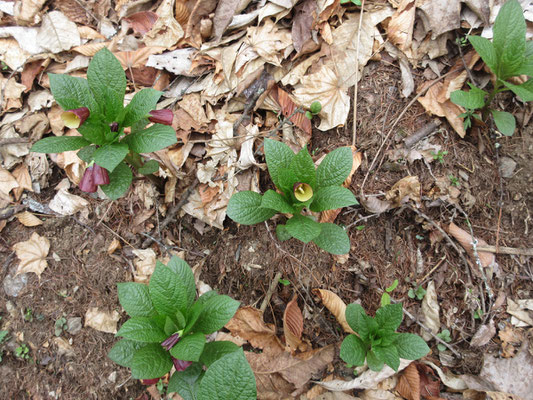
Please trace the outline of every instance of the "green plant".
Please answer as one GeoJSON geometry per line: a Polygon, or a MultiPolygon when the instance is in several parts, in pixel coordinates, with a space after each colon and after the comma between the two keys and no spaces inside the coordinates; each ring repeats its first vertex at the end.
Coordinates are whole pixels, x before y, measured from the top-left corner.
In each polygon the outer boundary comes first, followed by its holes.
{"type": "Polygon", "coordinates": [[[118,59],[105,47],[95,55],[89,65],[86,79],[74,77],[67,75],[49,74],[51,91],[56,101],[66,111],[61,115],[66,127],[77,129],[81,136],[54,136],[41,139],[32,146],[31,151],[43,153],[56,153],[80,149],[76,155],[89,164],[80,182],[80,190],[87,192],[95,192],[100,184],[107,197],[117,199],[127,191],[132,181],[133,175],[129,165],[133,166],[138,172],[154,179],[152,175],[159,167],[156,161],[144,162],[139,153],[148,153],[162,149],[177,142],[175,130],[171,127],[173,116],[172,110],[154,110],[162,92],[149,88],[143,89],[137,93],[126,107],[123,106],[126,87],[126,76],[118,59]],[[126,127],[130,127],[130,134],[124,133],[126,127]],[[152,126],[145,128],[149,122],[154,122],[152,126]]]}
{"type": "Polygon", "coordinates": [[[364,366],[365,359],[370,369],[374,371],[380,371],[385,363],[397,372],[400,362],[400,358],[415,360],[425,356],[429,352],[429,348],[423,339],[414,334],[395,332],[403,320],[403,309],[401,303],[387,305],[379,308],[374,318],[368,316],[359,304],[353,303],[346,307],[345,317],[349,325],[357,334],[350,334],[342,341],[340,352],[341,359],[351,366],[364,366]]]}
{"type": "Polygon", "coordinates": [[[32,309],[28,307],[29,308],[26,308],[24,315],[24,320],[28,322],[32,322],[33,320],[33,313],[32,309]]]}
{"type": "Polygon", "coordinates": [[[29,349],[27,345],[25,344],[21,344],[20,346],[15,349],[15,353],[14,353],[16,357],[24,360],[28,360],[29,358],[29,349]]]}
{"type": "Polygon", "coordinates": [[[444,155],[445,157],[448,153],[448,151],[445,151],[439,150],[437,153],[433,152],[431,154],[434,160],[436,160],[440,163],[443,164],[444,162],[444,155]]]}
{"type": "Polygon", "coordinates": [[[352,3],[358,6],[361,6],[361,0],[341,0],[340,3],[343,4],[352,3]]]}
{"type": "Polygon", "coordinates": [[[277,224],[276,233],[279,240],[286,240],[293,237],[305,243],[312,241],[325,251],[334,254],[347,254],[350,249],[349,237],[344,229],[332,223],[318,223],[314,217],[302,214],[303,209],[310,209],[313,213],[358,204],[354,194],[342,185],[351,170],[353,160],[351,148],[346,147],[338,148],[327,155],[316,170],[313,161],[306,147],[296,154],[284,143],[266,138],[264,144],[266,162],[272,180],[279,191],[269,190],[263,195],[250,191],[237,192],[231,197],[227,209],[227,215],[236,222],[246,225],[253,225],[267,220],[279,212],[292,215],[285,224],[277,224]]]}
{"type": "Polygon", "coordinates": [[[320,102],[319,101],[315,101],[310,105],[310,109],[309,110],[305,112],[305,116],[310,120],[322,110],[322,106],[320,102]]]}
{"type": "MultiPolygon", "coordinates": [[[[5,341],[8,336],[8,333],[10,333],[6,330],[1,330],[0,333],[0,346],[5,341]]],[[[2,360],[3,354],[3,350],[1,347],[0,349],[0,363],[2,360]]]]}
{"type": "Polygon", "coordinates": [[[422,301],[426,294],[426,290],[421,286],[417,286],[413,289],[414,288],[409,289],[408,293],[408,297],[412,299],[416,298],[417,299],[422,301]]]}
{"type": "Polygon", "coordinates": [[[250,400],[256,398],[256,389],[255,378],[241,348],[231,342],[221,341],[206,343],[206,336],[220,329],[232,318],[239,306],[238,302],[225,295],[219,295],[212,291],[205,293],[197,299],[194,276],[188,264],[178,257],[172,257],[167,266],[158,262],[148,285],[130,282],[118,284],[118,295],[120,303],[130,317],[120,328],[116,335],[124,339],[116,343],[108,354],[109,358],[118,364],[130,368],[133,378],[142,379],[144,384],[153,384],[170,371],[174,364],[176,371],[169,380],[168,392],[178,392],[185,400],[235,399],[250,400]]]}
{"type": "Polygon", "coordinates": [[[529,79],[525,83],[518,85],[508,82],[511,77],[523,75],[533,76],[533,41],[526,41],[526,24],[522,8],[518,0],[509,0],[501,8],[495,21],[493,29],[493,42],[479,36],[468,36],[469,41],[496,77],[492,90],[488,92],[469,84],[470,91],[459,90],[452,92],[450,97],[451,101],[465,108],[466,112],[459,116],[465,118],[464,124],[465,128],[471,126],[471,116],[486,122],[490,113],[497,128],[502,134],[509,136],[513,134],[516,126],[515,116],[507,112],[495,110],[490,108],[492,102],[497,94],[504,91],[510,90],[525,102],[533,100],[533,80],[529,79]],[[479,110],[481,115],[475,114],[474,110],[479,110]]]}
{"type": "Polygon", "coordinates": [[[65,317],[62,317],[55,321],[54,328],[54,332],[55,336],[59,337],[63,331],[64,330],[66,330],[67,326],[67,321],[65,317]]]}
{"type": "MultiPolygon", "coordinates": [[[[440,338],[442,340],[447,343],[450,343],[451,341],[451,335],[449,330],[447,329],[445,329],[436,335],[436,336],[440,338]]],[[[438,350],[440,351],[444,351],[446,350],[446,346],[442,345],[444,344],[439,343],[437,346],[438,350]]]]}
{"type": "Polygon", "coordinates": [[[395,290],[399,283],[398,279],[395,279],[392,285],[386,288],[385,287],[385,291],[382,295],[381,300],[381,307],[391,304],[391,298],[389,294],[390,293],[395,290]]]}
{"type": "Polygon", "coordinates": [[[280,278],[279,280],[279,284],[280,282],[283,286],[287,286],[291,284],[291,282],[289,280],[280,278]]]}
{"type": "Polygon", "coordinates": [[[460,183],[458,178],[453,175],[449,175],[450,184],[453,186],[458,187],[460,186],[460,183]]]}

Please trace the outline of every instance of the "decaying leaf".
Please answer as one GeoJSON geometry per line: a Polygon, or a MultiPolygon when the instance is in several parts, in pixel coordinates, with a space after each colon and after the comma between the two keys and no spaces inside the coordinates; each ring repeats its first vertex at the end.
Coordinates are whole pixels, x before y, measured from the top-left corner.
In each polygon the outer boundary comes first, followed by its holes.
{"type": "Polygon", "coordinates": [[[342,327],[345,332],[350,333],[355,333],[351,328],[347,322],[345,316],[346,305],[340,297],[334,293],[328,290],[324,289],[313,289],[312,293],[320,298],[323,303],[334,316],[342,327]]]}
{"type": "Polygon", "coordinates": [[[73,47],[81,45],[81,39],[76,24],[68,19],[64,14],[59,11],[53,11],[48,13],[43,17],[43,21],[37,37],[37,44],[43,48],[53,53],[58,53],[62,51],[69,50],[73,47]]]}
{"type": "Polygon", "coordinates": [[[122,20],[129,22],[133,31],[142,35],[143,35],[150,31],[158,18],[157,14],[151,11],[142,11],[132,14],[122,20]]]}
{"type": "Polygon", "coordinates": [[[15,177],[7,170],[0,167],[0,204],[3,208],[12,201],[10,194],[11,190],[16,189],[19,185],[15,177]]]}
{"type": "Polygon", "coordinates": [[[46,258],[50,248],[50,241],[45,237],[40,236],[37,232],[33,232],[29,240],[17,243],[13,247],[20,262],[17,268],[16,275],[32,272],[36,274],[39,278],[46,267],[48,266],[46,258]]]}
{"type": "Polygon", "coordinates": [[[134,278],[135,282],[144,283],[148,283],[151,275],[155,269],[156,261],[156,255],[153,249],[148,249],[143,250],[139,249],[136,249],[131,252],[137,257],[134,261],[136,269],[134,274],[134,278]]]}
{"type": "Polygon", "coordinates": [[[516,326],[520,327],[529,326],[533,326],[533,299],[516,300],[516,302],[509,298],[507,300],[507,313],[512,315],[511,323],[516,326]]]}
{"type": "Polygon", "coordinates": [[[33,192],[32,181],[31,177],[29,173],[27,165],[24,163],[16,167],[12,174],[16,179],[19,186],[13,190],[13,194],[15,198],[15,200],[19,200],[24,190],[29,190],[27,191],[33,192]]]}
{"type": "Polygon", "coordinates": [[[16,214],[15,216],[19,221],[22,224],[27,227],[32,227],[44,224],[42,220],[41,220],[36,216],[30,212],[26,211],[24,211],[24,212],[16,214]]]}
{"type": "Polygon", "coordinates": [[[495,325],[493,320],[491,319],[488,324],[482,325],[477,331],[474,335],[471,340],[470,345],[476,347],[480,347],[485,345],[490,342],[490,341],[494,336],[496,334],[496,330],[495,325]]]}
{"type": "Polygon", "coordinates": [[[283,315],[283,330],[285,335],[286,343],[290,351],[294,354],[299,348],[302,343],[301,337],[303,330],[303,316],[297,302],[297,296],[294,295],[293,299],[288,303],[283,315]]]}
{"type": "Polygon", "coordinates": [[[502,351],[502,356],[506,358],[513,357],[516,353],[518,348],[524,340],[524,333],[522,329],[514,327],[510,324],[506,322],[504,329],[500,330],[498,334],[501,341],[502,351]]]}
{"type": "MultiPolygon", "coordinates": [[[[424,318],[424,324],[434,333],[432,334],[437,334],[440,330],[440,316],[439,318],[440,307],[438,303],[436,290],[434,282],[430,281],[427,286],[426,293],[422,302],[422,311],[424,318]]],[[[432,339],[432,337],[429,333],[422,329],[421,335],[424,340],[428,341],[432,339]]]]}
{"type": "Polygon", "coordinates": [[[102,311],[97,307],[92,307],[87,310],[85,317],[85,326],[87,326],[102,332],[117,334],[117,324],[120,319],[120,314],[115,310],[108,312],[102,311]]]}
{"type": "Polygon", "coordinates": [[[152,27],[150,31],[145,34],[143,38],[144,43],[149,47],[155,46],[169,48],[178,42],[184,35],[184,30],[176,20],[173,15],[173,1],[169,0],[164,0],[157,10],[156,13],[159,17],[152,27]]]}
{"type": "Polygon", "coordinates": [[[481,390],[481,391],[470,389],[463,391],[463,399],[466,400],[525,400],[524,398],[508,393],[481,390]]]}
{"type": "Polygon", "coordinates": [[[119,240],[115,238],[114,238],[108,247],[107,251],[108,255],[109,255],[113,254],[116,250],[121,248],[121,245],[119,240]]]}
{"type": "Polygon", "coordinates": [[[261,26],[248,28],[247,35],[247,42],[259,56],[269,63],[274,65],[281,66],[281,62],[284,58],[284,54],[283,50],[287,48],[292,43],[291,36],[291,32],[287,29],[280,29],[273,21],[268,19],[261,26]]]}
{"type": "Polygon", "coordinates": [[[408,176],[401,179],[393,185],[393,186],[386,194],[386,199],[391,202],[393,207],[398,207],[407,202],[411,200],[415,202],[415,204],[419,204],[421,200],[421,188],[419,180],[417,176],[408,176]]]}
{"type": "MultiPolygon", "coordinates": [[[[473,239],[470,233],[460,228],[452,222],[448,225],[447,229],[448,233],[456,239],[467,252],[473,260],[475,260],[472,243],[473,239]]],[[[478,256],[482,266],[487,267],[493,266],[496,262],[494,254],[489,252],[477,251],[478,256]]],[[[488,243],[481,239],[477,239],[479,246],[486,246],[488,243]]]]}
{"type": "Polygon", "coordinates": [[[400,377],[397,385],[396,389],[400,394],[404,398],[408,400],[420,400],[420,378],[418,370],[415,363],[411,363],[403,372],[400,377]]]}
{"type": "Polygon", "coordinates": [[[88,205],[88,201],[81,197],[67,192],[70,185],[67,180],[62,184],[58,185],[58,190],[56,194],[49,204],[50,209],[62,215],[72,215],[78,212],[86,209],[88,205]]]}

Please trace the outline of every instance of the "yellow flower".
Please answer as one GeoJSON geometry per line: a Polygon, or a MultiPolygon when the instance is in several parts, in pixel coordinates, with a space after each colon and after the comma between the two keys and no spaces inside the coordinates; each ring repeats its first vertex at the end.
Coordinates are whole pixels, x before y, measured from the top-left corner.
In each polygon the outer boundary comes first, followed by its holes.
{"type": "Polygon", "coordinates": [[[310,185],[306,183],[301,183],[299,182],[294,184],[293,191],[295,196],[298,201],[303,202],[304,202],[310,199],[313,195],[313,190],[310,185]]]}
{"type": "Polygon", "coordinates": [[[66,127],[73,129],[77,128],[84,123],[87,118],[89,117],[90,113],[89,108],[85,107],[69,110],[62,113],[61,117],[66,127]]]}

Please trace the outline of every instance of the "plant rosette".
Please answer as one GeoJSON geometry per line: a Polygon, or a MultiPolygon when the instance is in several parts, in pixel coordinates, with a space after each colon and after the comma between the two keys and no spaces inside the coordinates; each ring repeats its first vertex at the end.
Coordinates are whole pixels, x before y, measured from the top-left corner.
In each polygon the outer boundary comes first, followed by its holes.
{"type": "Polygon", "coordinates": [[[330,223],[319,223],[311,216],[301,214],[305,208],[313,212],[320,212],[358,204],[354,194],[342,185],[350,173],[353,161],[352,150],[347,147],[339,148],[329,153],[316,169],[306,146],[296,154],[284,143],[266,138],[264,142],[265,157],[270,176],[278,191],[268,190],[264,195],[251,191],[238,192],[231,197],[227,209],[227,215],[235,222],[246,225],[252,225],[268,220],[278,212],[292,215],[285,224],[276,225],[276,234],[280,240],[295,238],[305,243],[312,241],[325,251],[334,254],[347,254],[350,249],[350,240],[345,230],[340,226],[330,223]]]}
{"type": "Polygon", "coordinates": [[[345,315],[347,322],[357,335],[351,334],[344,339],[341,345],[340,354],[341,359],[351,366],[362,366],[366,362],[370,369],[377,372],[386,364],[397,372],[400,364],[400,359],[415,360],[422,358],[429,353],[429,348],[424,340],[417,335],[408,333],[397,333],[396,330],[400,325],[403,319],[403,308],[401,303],[389,304],[378,309],[374,318],[367,315],[361,305],[353,303],[346,307],[345,315]]]}
{"type": "Polygon", "coordinates": [[[120,303],[130,318],[121,327],[116,335],[123,338],[113,346],[108,355],[110,359],[122,366],[130,368],[133,378],[140,379],[145,384],[157,383],[159,379],[169,373],[174,365],[176,371],[169,379],[168,392],[176,392],[186,400],[193,399],[204,400],[219,399],[256,400],[256,385],[254,375],[240,347],[231,342],[225,341],[206,342],[206,336],[219,330],[232,318],[239,306],[239,302],[224,295],[219,295],[214,291],[208,292],[196,299],[195,279],[190,266],[179,257],[172,257],[167,266],[158,262],[148,285],[131,282],[118,284],[118,295],[120,303]]]}
{"type": "Polygon", "coordinates": [[[128,105],[124,108],[124,100],[127,82],[125,73],[119,61],[108,49],[104,48],[97,53],[90,62],[87,72],[87,79],[61,74],[49,74],[51,91],[57,103],[65,110],[61,117],[67,127],[78,130],[81,136],[54,136],[41,139],[32,146],[31,151],[42,153],[57,153],[76,150],[79,158],[89,164],[80,183],[80,190],[93,193],[99,185],[110,199],[116,199],[125,194],[131,184],[133,175],[129,165],[133,166],[139,174],[150,175],[160,168],[155,160],[145,162],[139,154],[157,151],[177,143],[176,133],[172,127],[173,112],[169,110],[155,110],[158,101],[163,92],[148,88],[143,89],[136,93],[128,105]],[[129,128],[130,134],[125,134],[125,128],[129,128]]]}

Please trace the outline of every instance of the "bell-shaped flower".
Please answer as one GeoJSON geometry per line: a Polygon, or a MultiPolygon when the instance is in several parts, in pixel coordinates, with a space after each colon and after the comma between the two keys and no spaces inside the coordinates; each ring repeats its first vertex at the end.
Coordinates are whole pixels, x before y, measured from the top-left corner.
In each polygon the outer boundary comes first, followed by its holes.
{"type": "Polygon", "coordinates": [[[104,168],[94,163],[93,167],[93,171],[94,183],[97,185],[105,185],[110,183],[109,175],[107,170],[104,168]]]}
{"type": "Polygon", "coordinates": [[[164,349],[168,351],[179,341],[180,337],[180,332],[176,332],[178,333],[175,333],[170,336],[161,343],[161,345],[164,349]]]}
{"type": "Polygon", "coordinates": [[[173,357],[172,356],[172,360],[176,371],[183,371],[187,369],[192,363],[192,361],[186,361],[177,359],[173,357]]]}
{"type": "Polygon", "coordinates": [[[93,162],[87,167],[81,180],[79,184],[79,189],[85,192],[92,193],[96,192],[98,184],[99,185],[109,184],[110,182],[108,171],[104,168],[98,165],[93,162]]]}
{"type": "Polygon", "coordinates": [[[293,189],[294,195],[297,200],[301,202],[304,202],[310,199],[313,195],[313,190],[309,184],[299,182],[294,184],[293,189]]]}
{"type": "Polygon", "coordinates": [[[173,110],[166,109],[162,109],[160,110],[153,110],[149,112],[148,120],[151,122],[156,123],[167,125],[172,125],[172,123],[174,115],[172,111],[173,110]]]}
{"type": "Polygon", "coordinates": [[[85,121],[89,117],[90,113],[89,109],[86,107],[81,107],[79,108],[65,111],[61,114],[61,118],[64,123],[66,127],[73,129],[80,127],[85,121]]]}
{"type": "Polygon", "coordinates": [[[141,379],[141,383],[144,385],[151,386],[149,385],[157,384],[161,378],[156,378],[152,379],[141,379]]]}

